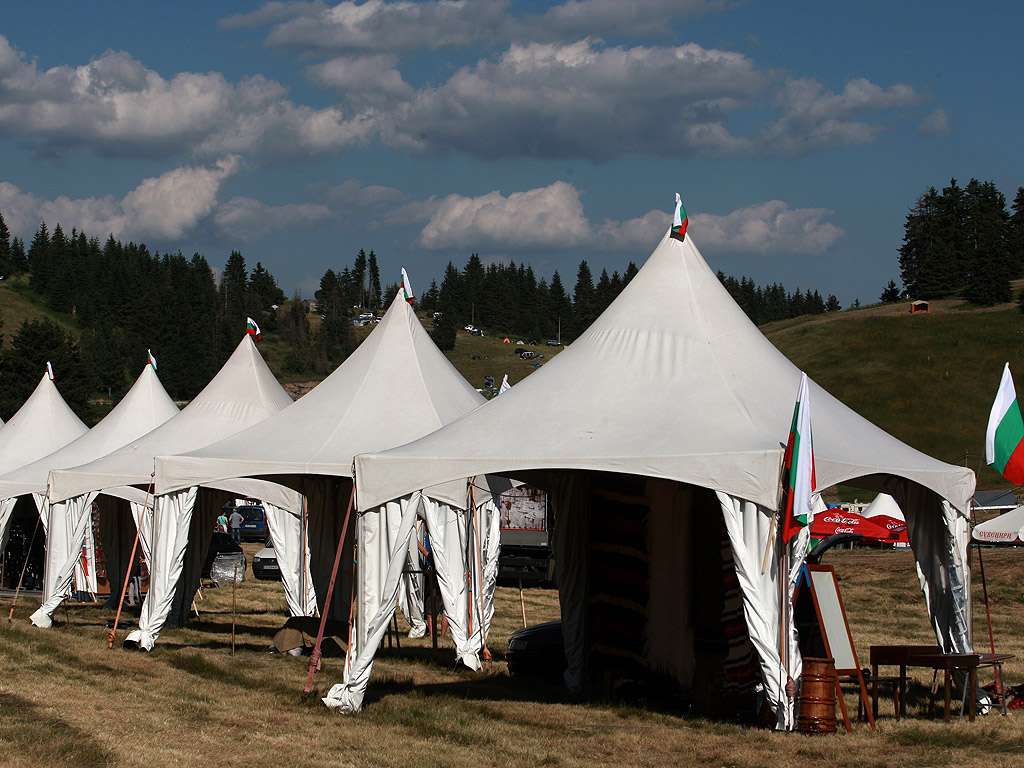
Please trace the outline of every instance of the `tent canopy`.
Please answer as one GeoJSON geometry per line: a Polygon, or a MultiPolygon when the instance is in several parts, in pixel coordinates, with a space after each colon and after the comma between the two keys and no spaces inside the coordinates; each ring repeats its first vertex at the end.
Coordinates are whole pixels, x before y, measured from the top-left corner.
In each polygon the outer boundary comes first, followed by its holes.
{"type": "Polygon", "coordinates": [[[46,493],[50,470],[76,466],[101,457],[150,431],[177,414],[179,410],[167,394],[152,367],[147,364],[141,375],[115,408],[96,426],[56,451],[0,477],[0,499],[34,493],[46,493]]]}
{"type": "MultiPolygon", "coordinates": [[[[373,332],[337,370],[285,411],[214,444],[181,455],[158,457],[156,487],[158,494],[219,480],[248,476],[315,475],[351,477],[354,454],[398,446],[429,433],[486,402],[440,352],[400,293],[373,332]]],[[[466,500],[463,486],[461,503],[466,500]]]]}
{"type": "Polygon", "coordinates": [[[993,543],[1011,543],[1024,541],[1024,506],[1019,506],[1014,509],[976,526],[973,531],[973,538],[979,541],[993,543]]]}
{"type": "MultiPolygon", "coordinates": [[[[292,400],[275,378],[258,352],[250,336],[246,335],[218,373],[190,404],[179,413],[152,431],[99,459],[68,469],[53,470],[50,475],[50,496],[52,501],[61,501],[92,491],[102,491],[122,496],[120,486],[148,486],[152,477],[155,456],[192,450],[234,433],[291,405],[292,400]]],[[[249,484],[223,485],[222,490],[265,500],[294,511],[301,509],[301,500],[297,494],[274,484],[253,482],[249,484]]]]}
{"type": "MultiPolygon", "coordinates": [[[[488,473],[511,474],[554,468],[606,471],[670,479],[724,492],[771,509],[777,509],[781,464],[801,372],[761,334],[740,309],[698,252],[690,235],[682,243],[666,234],[642,270],[578,341],[516,387],[431,435],[396,449],[356,456],[357,500],[361,510],[429,485],[488,473]]],[[[907,446],[866,420],[811,382],[811,413],[818,488],[848,481],[880,490],[886,481],[899,476],[929,488],[964,513],[975,486],[971,470],[946,464],[907,446]]]]}
{"type": "Polygon", "coordinates": [[[49,375],[45,373],[31,395],[0,432],[0,476],[48,455],[87,432],[88,428],[74,413],[62,398],[49,375]]]}

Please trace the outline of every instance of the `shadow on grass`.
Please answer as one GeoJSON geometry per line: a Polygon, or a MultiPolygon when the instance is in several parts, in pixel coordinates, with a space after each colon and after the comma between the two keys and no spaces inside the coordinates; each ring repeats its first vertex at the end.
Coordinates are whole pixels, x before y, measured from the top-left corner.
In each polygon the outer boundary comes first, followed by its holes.
{"type": "Polygon", "coordinates": [[[27,759],[24,764],[45,765],[106,766],[112,762],[112,756],[95,741],[90,733],[77,729],[30,701],[6,692],[0,692],[0,744],[4,745],[3,751],[9,756],[24,755],[27,759]]]}

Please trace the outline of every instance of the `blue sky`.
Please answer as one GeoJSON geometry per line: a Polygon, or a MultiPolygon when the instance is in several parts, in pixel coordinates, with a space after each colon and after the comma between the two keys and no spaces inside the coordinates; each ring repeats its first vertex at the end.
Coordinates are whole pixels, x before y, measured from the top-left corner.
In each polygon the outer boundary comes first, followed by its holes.
{"type": "Polygon", "coordinates": [[[453,0],[341,2],[90,3],[41,1],[11,5],[0,24],[0,210],[13,233],[29,241],[40,223],[146,243],[152,251],[200,252],[218,269],[238,249],[251,267],[261,260],[287,292],[311,296],[325,270],[350,264],[359,248],[377,252],[384,282],[395,282],[403,265],[420,293],[451,259],[460,268],[473,251],[487,261],[529,262],[542,278],[558,270],[570,288],[582,257],[597,275],[644,261],[668,225],[676,191],[684,198],[693,239],[715,270],[837,295],[842,303],[875,301],[889,279],[899,279],[897,257],[906,211],[928,186],[992,179],[1009,200],[1023,183],[1019,36],[1024,16],[1021,3],[861,2],[774,3],[737,0],[453,0]]]}

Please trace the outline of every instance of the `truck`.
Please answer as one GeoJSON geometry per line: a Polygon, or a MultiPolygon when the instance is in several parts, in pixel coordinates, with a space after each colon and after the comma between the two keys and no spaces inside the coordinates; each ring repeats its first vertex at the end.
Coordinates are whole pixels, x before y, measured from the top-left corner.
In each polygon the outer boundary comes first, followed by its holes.
{"type": "Polygon", "coordinates": [[[555,584],[555,564],[550,545],[550,520],[548,494],[542,490],[526,486],[520,486],[502,494],[500,498],[500,534],[499,579],[528,581],[539,584],[555,584]]]}

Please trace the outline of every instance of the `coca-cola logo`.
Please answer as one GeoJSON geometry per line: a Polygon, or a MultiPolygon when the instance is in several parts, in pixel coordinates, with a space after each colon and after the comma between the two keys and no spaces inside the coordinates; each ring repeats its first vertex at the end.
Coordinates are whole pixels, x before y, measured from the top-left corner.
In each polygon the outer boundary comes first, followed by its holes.
{"type": "Polygon", "coordinates": [[[855,526],[859,523],[859,518],[850,518],[839,515],[829,514],[822,519],[826,522],[842,525],[848,525],[855,526]]]}

